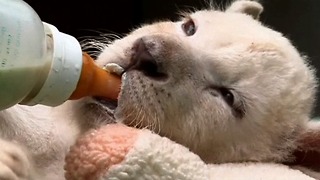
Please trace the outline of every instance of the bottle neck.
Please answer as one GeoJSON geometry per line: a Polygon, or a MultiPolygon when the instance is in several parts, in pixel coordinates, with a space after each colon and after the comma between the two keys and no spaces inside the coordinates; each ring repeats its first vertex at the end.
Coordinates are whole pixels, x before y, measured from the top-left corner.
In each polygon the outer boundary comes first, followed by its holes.
{"type": "Polygon", "coordinates": [[[76,88],[81,74],[82,66],[82,52],[80,44],[75,38],[69,35],[59,32],[58,29],[51,25],[43,22],[46,32],[46,38],[52,38],[52,41],[47,41],[47,56],[50,65],[47,71],[42,74],[45,78],[39,83],[40,87],[39,86],[34,90],[33,97],[29,97],[22,102],[22,104],[31,105],[40,104],[52,106],[56,106],[61,104],[67,100],[71,95],[76,88]]]}
{"type": "Polygon", "coordinates": [[[44,85],[51,69],[51,67],[53,63],[52,61],[53,57],[53,51],[54,43],[52,33],[50,29],[46,26],[44,24],[45,40],[45,48],[43,54],[44,54],[43,57],[44,62],[42,66],[41,65],[41,69],[39,68],[37,81],[30,93],[18,104],[24,104],[33,105],[36,103],[31,103],[36,100],[33,100],[37,95],[41,89],[44,85]]]}

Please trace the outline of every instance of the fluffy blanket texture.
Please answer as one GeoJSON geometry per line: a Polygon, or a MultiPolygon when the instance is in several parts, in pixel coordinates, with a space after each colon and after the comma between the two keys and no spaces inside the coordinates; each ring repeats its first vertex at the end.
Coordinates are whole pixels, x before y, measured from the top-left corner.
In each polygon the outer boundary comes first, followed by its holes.
{"type": "Polygon", "coordinates": [[[127,180],[138,179],[145,180],[149,179],[172,180],[197,180],[220,179],[246,179],[295,180],[309,180],[314,179],[300,171],[281,164],[265,163],[249,163],[206,164],[195,154],[191,152],[186,148],[166,138],[153,133],[147,129],[141,130],[129,127],[119,124],[111,124],[89,132],[85,135],[78,139],[77,143],[72,147],[66,159],[66,163],[65,167],[67,180],[127,180]]]}

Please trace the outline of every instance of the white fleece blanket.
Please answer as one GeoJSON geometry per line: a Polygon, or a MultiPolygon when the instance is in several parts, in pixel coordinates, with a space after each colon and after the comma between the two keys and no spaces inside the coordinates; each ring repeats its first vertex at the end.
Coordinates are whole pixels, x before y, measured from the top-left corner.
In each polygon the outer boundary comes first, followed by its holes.
{"type": "Polygon", "coordinates": [[[76,144],[72,147],[66,159],[66,176],[67,180],[80,180],[78,179],[93,180],[157,180],[213,180],[217,179],[228,180],[304,180],[320,179],[319,173],[313,172],[305,168],[291,167],[282,164],[264,163],[240,163],[212,164],[208,165],[203,162],[200,157],[191,152],[186,148],[166,138],[153,133],[148,130],[140,130],[121,125],[108,125],[97,130],[94,130],[79,139],[76,144]]]}

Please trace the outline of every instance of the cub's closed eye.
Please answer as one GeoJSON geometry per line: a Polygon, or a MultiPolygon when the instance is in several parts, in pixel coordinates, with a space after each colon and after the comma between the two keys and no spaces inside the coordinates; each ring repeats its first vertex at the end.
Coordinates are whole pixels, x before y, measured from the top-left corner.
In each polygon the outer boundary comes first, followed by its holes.
{"type": "Polygon", "coordinates": [[[181,27],[184,32],[187,36],[191,36],[195,34],[196,30],[196,27],[194,22],[191,18],[187,18],[189,19],[181,25],[181,27]]]}
{"type": "Polygon", "coordinates": [[[230,107],[233,107],[235,100],[234,94],[233,94],[232,90],[229,89],[224,87],[219,87],[213,86],[209,88],[211,95],[212,95],[216,97],[220,96],[230,107]]]}
{"type": "Polygon", "coordinates": [[[233,107],[234,103],[234,96],[231,90],[230,90],[226,88],[220,88],[219,90],[223,98],[226,102],[226,103],[232,107],[233,107]]]}
{"type": "Polygon", "coordinates": [[[240,98],[239,94],[234,92],[233,91],[232,89],[224,88],[223,87],[219,89],[221,95],[225,101],[233,110],[235,116],[239,118],[243,118],[243,115],[244,117],[246,111],[244,103],[245,103],[242,98],[240,98]]]}
{"type": "Polygon", "coordinates": [[[243,101],[242,97],[241,99],[238,93],[234,92],[234,91],[235,90],[224,87],[222,87],[212,86],[208,88],[211,95],[212,95],[215,97],[221,97],[229,106],[233,111],[235,117],[240,118],[240,119],[244,117],[246,111],[245,106],[245,101],[243,101]]]}

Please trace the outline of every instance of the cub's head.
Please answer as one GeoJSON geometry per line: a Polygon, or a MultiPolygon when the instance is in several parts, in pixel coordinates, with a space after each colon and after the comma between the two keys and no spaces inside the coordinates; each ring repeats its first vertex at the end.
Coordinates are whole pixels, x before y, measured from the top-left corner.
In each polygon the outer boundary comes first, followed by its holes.
{"type": "MultiPolygon", "coordinates": [[[[125,37],[107,45],[98,58],[97,63],[102,66],[107,66],[110,70],[122,75],[122,89],[114,115],[117,120],[131,126],[150,129],[190,148],[207,162],[256,161],[280,161],[287,158],[295,146],[296,139],[305,128],[313,106],[316,85],[313,71],[289,40],[280,33],[264,26],[258,19],[263,7],[258,3],[253,1],[236,1],[224,11],[216,10],[212,8],[184,14],[181,20],[175,22],[167,21],[157,22],[141,26],[125,37]]],[[[103,108],[110,112],[110,108],[103,105],[98,105],[94,108],[103,108]]],[[[88,103],[92,109],[92,103],[88,103]]]]}

